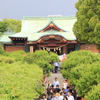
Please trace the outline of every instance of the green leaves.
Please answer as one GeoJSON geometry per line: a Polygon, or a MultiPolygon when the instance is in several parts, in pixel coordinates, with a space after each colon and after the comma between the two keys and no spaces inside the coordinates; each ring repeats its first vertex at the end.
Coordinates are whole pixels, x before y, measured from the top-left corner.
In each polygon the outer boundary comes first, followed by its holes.
{"type": "Polygon", "coordinates": [[[86,99],[87,100],[99,100],[100,98],[100,82],[98,85],[94,85],[91,90],[91,91],[88,92],[88,95],[87,93],[85,97],[86,99]]]}
{"type": "Polygon", "coordinates": [[[27,56],[27,60],[26,59],[24,64],[22,61],[22,58],[25,57],[26,53],[23,51],[18,51],[7,53],[1,49],[0,56],[0,99],[5,100],[24,100],[22,99],[27,100],[33,100],[38,97],[44,92],[44,87],[42,86],[43,76],[43,69],[39,68],[41,67],[36,64],[32,63],[26,63],[26,61],[29,60],[28,62],[30,61],[27,56]]]}
{"type": "Polygon", "coordinates": [[[59,59],[57,54],[50,52],[48,53],[47,51],[43,50],[38,50],[33,53],[28,53],[23,59],[24,64],[26,62],[30,64],[36,63],[34,64],[36,64],[42,68],[44,73],[48,75],[50,74],[50,70],[54,69],[53,68],[53,66],[49,63],[53,63],[54,61],[58,61],[59,59]]]}
{"type": "Polygon", "coordinates": [[[8,65],[10,64],[2,64],[2,67],[0,63],[0,99],[5,100],[11,100],[13,99],[24,100],[22,99],[29,100],[27,99],[31,100],[38,97],[41,94],[39,93],[43,93],[44,87],[43,89],[42,82],[43,76],[42,72],[43,73],[41,68],[38,68],[40,67],[34,64],[33,65],[25,64],[24,66],[24,64],[17,62],[19,63],[15,63],[8,65]],[[37,88],[38,87],[40,88],[37,88]]]}
{"type": "Polygon", "coordinates": [[[95,15],[92,17],[91,18],[89,21],[89,27],[94,30],[94,29],[96,25],[99,21],[99,19],[97,15],[95,15]]]}
{"type": "MultiPolygon", "coordinates": [[[[98,54],[94,54],[90,51],[80,50],[82,51],[75,51],[69,54],[66,60],[63,62],[61,67],[62,69],[61,71],[63,75],[65,78],[69,78],[70,84],[74,86],[75,86],[75,87],[77,90],[78,95],[82,97],[86,96],[88,93],[89,92],[91,91],[93,86],[99,84],[100,82],[100,55],[98,54]]],[[[85,99],[88,100],[93,100],[91,99],[85,99]]]]}
{"type": "Polygon", "coordinates": [[[22,31],[21,30],[21,20],[7,19],[2,19],[4,20],[0,21],[0,32],[14,32],[14,33],[22,31]]]}
{"type": "Polygon", "coordinates": [[[100,36],[99,35],[99,29],[98,30],[99,25],[98,25],[100,22],[100,7],[99,2],[100,4],[99,0],[78,0],[77,4],[76,2],[76,7],[78,10],[78,12],[76,14],[77,20],[75,24],[74,23],[74,27],[73,29],[74,33],[80,42],[90,43],[95,44],[100,44],[100,39],[96,37],[100,36]],[[98,31],[96,31],[97,29],[98,31]]]}
{"type": "Polygon", "coordinates": [[[5,32],[7,27],[6,23],[2,21],[0,21],[0,32],[5,32]]]}

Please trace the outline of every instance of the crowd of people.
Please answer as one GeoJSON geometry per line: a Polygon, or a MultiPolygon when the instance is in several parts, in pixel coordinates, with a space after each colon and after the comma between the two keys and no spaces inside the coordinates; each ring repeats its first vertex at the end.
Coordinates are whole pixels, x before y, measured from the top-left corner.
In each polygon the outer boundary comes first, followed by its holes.
{"type": "Polygon", "coordinates": [[[49,79],[46,85],[46,89],[45,94],[42,94],[40,98],[36,99],[39,100],[80,100],[78,99],[77,99],[77,95],[76,90],[69,85],[68,80],[67,78],[62,84],[64,84],[61,86],[63,86],[61,89],[60,84],[57,77],[56,77],[53,82],[52,84],[50,80],[49,79]]]}
{"type": "MultiPolygon", "coordinates": [[[[52,83],[51,82],[50,80],[47,81],[45,85],[45,89],[46,89],[44,94],[43,94],[38,98],[35,100],[81,100],[81,98],[77,96],[76,90],[75,90],[73,86],[70,86],[68,79],[64,79],[66,80],[61,84],[63,85],[60,84],[57,77],[56,77],[52,83]]],[[[55,62],[52,64],[54,67],[52,71],[54,73],[58,73],[60,70],[61,61],[57,62],[55,62]]]]}

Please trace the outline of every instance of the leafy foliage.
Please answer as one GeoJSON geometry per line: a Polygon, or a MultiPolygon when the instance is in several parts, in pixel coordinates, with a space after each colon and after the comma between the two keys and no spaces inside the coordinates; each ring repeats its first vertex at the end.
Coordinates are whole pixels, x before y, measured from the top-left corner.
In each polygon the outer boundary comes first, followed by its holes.
{"type": "Polygon", "coordinates": [[[50,62],[55,59],[58,60],[58,55],[53,53],[49,53],[46,51],[37,51],[34,53],[27,53],[27,54],[23,51],[19,51],[11,52],[7,53],[1,49],[0,54],[1,55],[0,60],[0,99],[5,100],[23,100],[34,100],[34,99],[39,97],[44,91],[44,87],[42,83],[43,81],[43,73],[47,73],[45,74],[49,75],[49,73],[52,68],[50,62]]]}
{"type": "Polygon", "coordinates": [[[21,61],[23,57],[22,55],[23,55],[27,54],[23,51],[13,51],[15,52],[10,52],[8,53],[9,57],[10,57],[16,60],[17,61],[21,61]]]}
{"type": "Polygon", "coordinates": [[[100,98],[100,82],[99,84],[92,87],[91,91],[88,92],[88,94],[86,94],[85,99],[88,100],[99,100],[100,98]]]}
{"type": "Polygon", "coordinates": [[[4,56],[0,56],[0,62],[8,63],[11,64],[15,62],[16,61],[12,58],[4,56]]]}
{"type": "Polygon", "coordinates": [[[73,29],[74,33],[80,42],[91,43],[95,44],[100,45],[100,36],[99,32],[100,34],[100,28],[99,30],[100,24],[100,1],[98,0],[78,0],[78,3],[77,1],[75,8],[76,6],[77,11],[78,10],[76,14],[77,20],[75,24],[74,23],[74,27],[73,29]]]}
{"type": "Polygon", "coordinates": [[[5,100],[24,100],[22,99],[27,100],[33,100],[39,96],[41,93],[42,95],[44,88],[43,90],[42,82],[43,74],[41,73],[43,73],[41,68],[38,68],[40,67],[34,64],[30,65],[29,64],[25,64],[25,65],[19,62],[18,63],[8,64],[6,64],[0,63],[0,99],[5,100]]]}
{"type": "Polygon", "coordinates": [[[0,32],[2,32],[2,33],[6,31],[6,27],[7,27],[6,23],[2,21],[0,21],[0,32]]]}
{"type": "Polygon", "coordinates": [[[49,52],[51,53],[46,52],[48,51],[41,50],[37,50],[37,51],[33,53],[29,53],[23,58],[23,62],[26,62],[30,64],[35,63],[41,67],[42,69],[43,67],[43,72],[48,75],[49,75],[50,70],[54,67],[50,64],[50,63],[54,61],[54,58],[57,62],[59,60],[58,55],[54,53],[49,52]]]}
{"type": "Polygon", "coordinates": [[[2,19],[4,20],[0,21],[0,32],[14,32],[14,33],[22,31],[21,30],[21,20],[7,19],[2,19]]]}
{"type": "Polygon", "coordinates": [[[61,68],[62,66],[62,70],[61,71],[63,75],[65,78],[69,78],[71,80],[69,80],[71,84],[71,85],[75,86],[75,87],[77,90],[79,96],[84,97],[90,90],[91,92],[92,87],[95,85],[99,84],[100,82],[100,56],[99,54],[94,54],[90,51],[84,51],[80,50],[82,51],[75,51],[69,54],[67,59],[63,62],[61,68]]]}
{"type": "Polygon", "coordinates": [[[8,54],[3,50],[5,49],[2,49],[1,45],[0,48],[0,55],[1,55],[7,56],[8,54]]]}
{"type": "MultiPolygon", "coordinates": [[[[99,78],[100,72],[100,66],[98,62],[96,62],[92,64],[88,64],[80,66],[81,67],[78,71],[78,73],[76,72],[79,77],[77,79],[77,77],[74,73],[73,77],[74,75],[73,79],[69,80],[74,84],[76,85],[75,86],[78,92],[78,95],[83,97],[91,90],[93,86],[98,84],[99,82],[100,84],[100,76],[99,78]],[[73,81],[71,80],[75,80],[77,82],[73,83],[73,81]]],[[[73,72],[74,68],[73,70],[72,68],[72,74],[73,72]]],[[[79,68],[78,66],[77,69],[79,68]]],[[[72,76],[71,77],[72,79],[72,76]]]]}

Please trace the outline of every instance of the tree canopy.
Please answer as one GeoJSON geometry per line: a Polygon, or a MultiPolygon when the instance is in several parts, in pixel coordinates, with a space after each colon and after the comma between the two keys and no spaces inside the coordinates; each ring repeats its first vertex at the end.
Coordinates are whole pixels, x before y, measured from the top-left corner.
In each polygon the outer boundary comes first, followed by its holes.
{"type": "Polygon", "coordinates": [[[0,32],[14,32],[14,33],[22,31],[21,30],[21,20],[7,19],[6,18],[1,21],[0,22],[0,32]]]}
{"type": "MultiPolygon", "coordinates": [[[[84,50],[79,50],[81,51],[76,51],[72,52],[69,54],[68,55],[66,60],[62,62],[61,68],[62,76],[63,74],[64,78],[68,78],[70,83],[70,85],[74,86],[76,88],[78,95],[78,96],[83,97],[85,97],[86,100],[100,100],[96,98],[98,98],[97,96],[95,99],[93,98],[90,99],[89,97],[93,95],[95,91],[95,94],[97,93],[96,89],[93,88],[97,88],[93,86],[98,86],[96,85],[100,84],[100,63],[99,65],[100,61],[100,56],[99,54],[95,54],[90,51],[84,50]],[[86,99],[87,98],[89,99],[86,99]]],[[[97,95],[93,96],[95,97],[97,95]]]]}
{"type": "Polygon", "coordinates": [[[76,14],[77,20],[74,25],[73,32],[74,30],[74,33],[80,42],[91,43],[99,45],[100,43],[100,0],[78,0],[78,1],[75,6],[77,10],[78,10],[76,14]]]}
{"type": "Polygon", "coordinates": [[[29,64],[26,62],[22,62],[22,58],[23,60],[24,56],[22,56],[27,54],[23,51],[6,52],[2,49],[0,49],[0,100],[35,100],[35,98],[38,98],[43,92],[44,94],[44,87],[42,82],[43,80],[43,71],[41,67],[34,63],[30,64],[29,64]]]}
{"type": "Polygon", "coordinates": [[[0,34],[6,31],[7,26],[5,22],[1,21],[0,22],[0,31],[1,33],[0,34]]]}

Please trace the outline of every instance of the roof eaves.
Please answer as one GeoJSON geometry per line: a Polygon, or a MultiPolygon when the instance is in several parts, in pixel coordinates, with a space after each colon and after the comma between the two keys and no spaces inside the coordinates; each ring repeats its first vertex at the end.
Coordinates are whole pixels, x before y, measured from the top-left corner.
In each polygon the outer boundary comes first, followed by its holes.
{"type": "MultiPolygon", "coordinates": [[[[64,39],[66,39],[66,40],[76,40],[76,37],[74,36],[74,33],[72,39],[71,38],[70,39],[65,37],[65,34],[63,34],[64,32],[60,32],[60,34],[59,33],[45,33],[45,32],[39,34],[41,34],[41,36],[39,36],[38,38],[34,40],[33,39],[30,39],[28,38],[28,41],[36,41],[43,37],[43,36],[50,36],[50,35],[54,35],[55,36],[55,35],[58,35],[64,38],[64,39]],[[44,33],[44,34],[43,33],[44,33]],[[62,34],[61,34],[62,33],[62,34]],[[42,35],[43,34],[43,35],[42,35]]],[[[69,34],[65,32],[66,34],[69,34]]]]}

